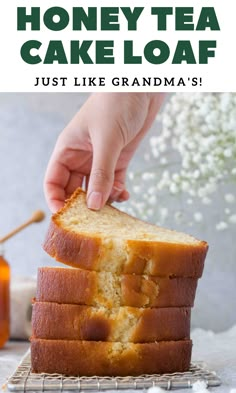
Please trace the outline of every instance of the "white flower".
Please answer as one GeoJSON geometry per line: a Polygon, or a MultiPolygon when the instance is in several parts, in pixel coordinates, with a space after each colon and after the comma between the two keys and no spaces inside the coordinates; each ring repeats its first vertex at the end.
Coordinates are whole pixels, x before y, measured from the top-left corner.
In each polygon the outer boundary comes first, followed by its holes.
{"type": "Polygon", "coordinates": [[[228,224],[225,222],[222,221],[220,222],[216,225],[216,230],[218,231],[222,231],[228,228],[228,224]]]}
{"type": "Polygon", "coordinates": [[[135,193],[137,194],[141,192],[141,186],[134,186],[133,189],[134,193],[135,193]]]}
{"type": "Polygon", "coordinates": [[[163,166],[168,164],[168,161],[166,157],[161,157],[160,160],[160,164],[163,166]]]}
{"type": "Polygon", "coordinates": [[[168,216],[169,213],[167,208],[163,207],[164,208],[160,208],[160,212],[161,218],[165,220],[168,216]]]}
{"type": "Polygon", "coordinates": [[[208,195],[208,191],[207,191],[206,187],[204,188],[199,188],[197,193],[198,197],[202,199],[203,202],[203,198],[207,197],[205,196],[208,195]]]}
{"type": "Polygon", "coordinates": [[[180,179],[180,175],[178,173],[174,173],[172,176],[172,179],[176,182],[178,182],[180,179]]]}
{"type": "Polygon", "coordinates": [[[162,153],[166,151],[167,149],[167,145],[165,143],[161,143],[159,146],[159,151],[162,153]]]}
{"type": "Polygon", "coordinates": [[[197,168],[193,173],[193,177],[196,179],[198,179],[200,176],[200,172],[197,168]]]}
{"type": "Polygon", "coordinates": [[[149,204],[153,206],[155,206],[157,203],[157,197],[154,195],[153,195],[149,197],[149,204]]]}
{"type": "Polygon", "coordinates": [[[212,201],[209,197],[206,197],[202,198],[202,203],[206,205],[209,205],[213,202],[212,201]]]}
{"type": "Polygon", "coordinates": [[[156,147],[158,144],[158,137],[152,136],[149,141],[150,142],[150,146],[152,147],[156,147]]]}
{"type": "Polygon", "coordinates": [[[190,186],[189,182],[185,181],[187,180],[182,180],[181,185],[180,183],[181,190],[186,192],[186,190],[187,192],[190,186]]]}
{"type": "Polygon", "coordinates": [[[152,154],[154,158],[158,158],[160,154],[159,153],[158,149],[157,148],[153,148],[152,150],[152,154]]]}
{"type": "Polygon", "coordinates": [[[224,150],[224,156],[227,158],[232,157],[233,153],[233,150],[229,148],[228,148],[224,150]]]}
{"type": "Polygon", "coordinates": [[[179,189],[175,183],[171,183],[169,189],[170,189],[170,193],[175,194],[177,194],[179,190],[179,189]]]}
{"type": "Polygon", "coordinates": [[[197,196],[196,195],[196,191],[195,190],[190,188],[188,191],[189,195],[191,195],[193,197],[197,196]]]}
{"type": "Polygon", "coordinates": [[[203,220],[203,216],[201,212],[195,212],[194,215],[194,220],[197,222],[202,222],[203,220]]]}
{"type": "Polygon", "coordinates": [[[147,191],[149,195],[156,195],[156,188],[154,186],[150,186],[152,187],[149,187],[147,191]]]}
{"type": "MultiPolygon", "coordinates": [[[[167,139],[171,137],[171,131],[169,129],[165,128],[164,130],[163,128],[163,136],[166,140],[167,139]]],[[[172,123],[173,125],[173,122],[172,123]]]]}
{"type": "Polygon", "coordinates": [[[142,212],[143,208],[144,210],[145,204],[144,202],[137,202],[136,204],[135,202],[135,207],[136,207],[138,211],[142,212]]]}
{"type": "Polygon", "coordinates": [[[227,203],[234,203],[235,201],[235,196],[234,195],[229,193],[230,194],[225,194],[224,198],[227,203]]]}
{"type": "Polygon", "coordinates": [[[170,177],[170,172],[167,170],[166,169],[163,173],[162,178],[166,180],[168,179],[169,181],[170,177]]]}
{"type": "MultiPolygon", "coordinates": [[[[215,192],[217,188],[217,184],[212,182],[213,183],[210,183],[205,186],[205,190],[207,191],[207,194],[211,194],[215,192]]],[[[211,178],[208,180],[211,181],[211,178]]]]}
{"type": "Polygon", "coordinates": [[[232,215],[229,217],[229,222],[233,224],[236,224],[236,214],[232,215]]]}
{"type": "Polygon", "coordinates": [[[128,178],[131,180],[135,179],[134,178],[134,173],[133,172],[129,172],[128,174],[128,178]]]}
{"type": "Polygon", "coordinates": [[[142,180],[147,181],[145,180],[150,180],[156,177],[155,176],[153,173],[145,172],[142,174],[142,180]]]}

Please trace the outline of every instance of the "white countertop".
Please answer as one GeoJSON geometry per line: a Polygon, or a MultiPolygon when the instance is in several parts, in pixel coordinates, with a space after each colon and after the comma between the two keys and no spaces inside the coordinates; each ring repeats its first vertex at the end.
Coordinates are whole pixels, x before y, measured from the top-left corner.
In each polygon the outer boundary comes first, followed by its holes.
{"type": "MultiPolygon", "coordinates": [[[[216,334],[210,331],[206,331],[199,329],[194,330],[191,335],[194,344],[193,351],[193,360],[204,361],[210,370],[214,370],[222,380],[222,385],[219,387],[209,389],[218,393],[229,393],[231,389],[236,389],[236,326],[225,332],[216,334]]],[[[29,342],[18,342],[14,341],[6,344],[4,348],[0,350],[0,387],[5,383],[7,378],[13,373],[22,357],[29,347],[29,342]]],[[[179,392],[185,393],[189,390],[179,390],[179,392]]]]}

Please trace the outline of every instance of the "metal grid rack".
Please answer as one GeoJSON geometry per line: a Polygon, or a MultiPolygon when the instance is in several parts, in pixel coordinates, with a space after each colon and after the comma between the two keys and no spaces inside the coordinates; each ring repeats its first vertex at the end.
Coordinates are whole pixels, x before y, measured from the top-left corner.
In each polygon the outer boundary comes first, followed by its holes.
{"type": "Polygon", "coordinates": [[[146,389],[153,386],[158,386],[167,390],[186,388],[191,388],[192,384],[199,380],[204,380],[209,387],[214,387],[222,384],[216,373],[208,370],[203,362],[194,362],[191,366],[189,372],[168,374],[143,375],[136,377],[95,377],[69,377],[57,374],[39,374],[31,373],[31,366],[30,351],[25,356],[15,372],[9,379],[7,386],[9,392],[17,392],[40,391],[44,392],[55,391],[65,392],[63,391],[91,392],[105,390],[143,389],[146,389]]]}

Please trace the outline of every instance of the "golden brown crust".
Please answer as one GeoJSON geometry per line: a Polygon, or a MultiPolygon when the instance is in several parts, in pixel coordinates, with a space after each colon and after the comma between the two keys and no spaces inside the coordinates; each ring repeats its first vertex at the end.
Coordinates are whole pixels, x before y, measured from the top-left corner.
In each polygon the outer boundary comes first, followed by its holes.
{"type": "Polygon", "coordinates": [[[185,339],[189,339],[190,335],[190,308],[157,308],[147,309],[128,307],[123,307],[111,309],[74,305],[40,302],[35,302],[33,306],[32,322],[33,336],[37,338],[48,339],[73,340],[102,341],[112,341],[142,343],[160,341],[172,341],[185,339]]]}
{"type": "Polygon", "coordinates": [[[38,269],[36,300],[39,301],[54,302],[72,304],[93,305],[93,299],[97,289],[96,274],[95,272],[79,269],[57,268],[51,268],[43,267],[38,269]]]}
{"type": "Polygon", "coordinates": [[[94,376],[120,376],[163,373],[183,372],[188,370],[190,365],[192,343],[191,340],[179,341],[160,342],[145,344],[126,344],[102,342],[54,340],[33,339],[31,341],[31,353],[32,371],[38,373],[58,373],[67,375],[94,376]]]}
{"type": "Polygon", "coordinates": [[[151,276],[146,276],[125,274],[121,276],[121,288],[122,300],[121,305],[125,305],[135,307],[172,307],[193,306],[197,285],[197,278],[183,277],[170,278],[151,276]]]}
{"type": "Polygon", "coordinates": [[[90,270],[96,270],[96,261],[99,260],[99,255],[101,252],[101,239],[94,237],[87,237],[83,235],[79,236],[79,235],[64,229],[57,225],[55,222],[51,221],[49,227],[43,247],[46,252],[50,255],[57,260],[66,264],[70,266],[77,267],[90,270]]]}
{"type": "Polygon", "coordinates": [[[137,274],[141,274],[144,272],[154,276],[166,276],[189,277],[201,277],[203,270],[207,249],[207,243],[201,242],[197,245],[189,245],[169,243],[137,241],[135,240],[127,240],[127,249],[129,256],[129,260],[124,267],[123,273],[129,274],[133,273],[137,274]]]}
{"type": "MultiPolygon", "coordinates": [[[[204,263],[208,247],[206,242],[200,242],[196,245],[189,245],[159,242],[138,241],[128,239],[125,243],[127,259],[117,267],[116,274],[146,274],[156,276],[194,277],[198,278],[202,275],[204,263]]],[[[51,221],[43,247],[46,252],[54,258],[59,261],[70,266],[89,270],[100,271],[112,271],[111,267],[109,263],[101,265],[100,261],[106,257],[107,250],[106,245],[102,243],[102,239],[98,237],[90,237],[63,229],[55,222],[51,221]]],[[[114,258],[117,251],[115,242],[113,246],[114,258]]]]}
{"type": "Polygon", "coordinates": [[[172,307],[193,306],[197,283],[197,279],[193,278],[167,278],[150,276],[132,275],[124,275],[118,276],[111,273],[101,273],[79,269],[57,268],[50,268],[44,267],[38,269],[38,278],[36,299],[39,301],[86,305],[91,306],[104,306],[109,308],[122,306],[141,307],[172,307]],[[109,281],[110,281],[112,289],[109,291],[105,291],[109,281]],[[99,281],[104,283],[102,289],[99,285],[99,281]]]}

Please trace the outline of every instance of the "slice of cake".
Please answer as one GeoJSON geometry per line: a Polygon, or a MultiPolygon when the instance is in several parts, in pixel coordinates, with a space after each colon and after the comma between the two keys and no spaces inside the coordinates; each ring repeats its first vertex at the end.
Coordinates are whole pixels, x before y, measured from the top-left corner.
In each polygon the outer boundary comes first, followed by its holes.
{"type": "Polygon", "coordinates": [[[123,306],[142,307],[172,307],[193,306],[197,284],[197,278],[181,277],[171,278],[142,275],[127,274],[119,275],[108,272],[97,272],[73,268],[61,267],[42,267],[38,269],[37,288],[36,300],[42,302],[50,302],[85,305],[90,306],[111,308],[123,306]]]}
{"type": "Polygon", "coordinates": [[[182,372],[189,370],[190,363],[192,344],[191,340],[172,341],[138,344],[130,343],[87,341],[53,340],[36,339],[32,337],[31,344],[32,371],[39,373],[56,373],[68,375],[83,376],[121,376],[163,373],[182,372]]]}
{"type": "Polygon", "coordinates": [[[200,277],[203,270],[204,262],[208,247],[206,242],[200,241],[189,235],[173,231],[149,224],[126,214],[107,204],[101,211],[93,211],[87,208],[86,201],[86,195],[81,189],[77,189],[61,210],[53,215],[44,245],[44,249],[53,257],[59,261],[72,266],[89,270],[113,272],[119,274],[123,273],[130,274],[145,274],[157,276],[200,277]]]}
{"type": "Polygon", "coordinates": [[[108,309],[104,307],[99,308],[87,306],[62,304],[43,302],[37,302],[33,304],[32,325],[32,333],[34,338],[68,340],[83,340],[92,341],[145,343],[159,341],[171,341],[189,339],[190,335],[190,308],[144,308],[124,307],[112,308],[108,309]]]}

